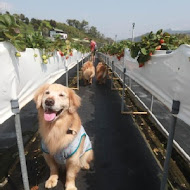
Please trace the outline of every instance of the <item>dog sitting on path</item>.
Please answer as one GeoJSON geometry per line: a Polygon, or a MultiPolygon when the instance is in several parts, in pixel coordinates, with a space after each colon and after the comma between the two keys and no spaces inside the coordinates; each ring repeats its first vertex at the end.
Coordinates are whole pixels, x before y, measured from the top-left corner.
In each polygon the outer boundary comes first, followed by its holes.
{"type": "Polygon", "coordinates": [[[108,70],[106,65],[101,62],[100,61],[96,67],[96,79],[99,84],[105,84],[106,82],[107,77],[108,73],[108,70]]]}
{"type": "Polygon", "coordinates": [[[71,89],[62,85],[58,84],[45,84],[36,91],[34,98],[38,112],[39,122],[39,131],[42,138],[41,146],[45,160],[50,169],[50,175],[49,179],[45,182],[45,188],[52,188],[56,186],[58,182],[58,165],[66,164],[66,177],[65,190],[77,190],[75,183],[75,179],[77,174],[81,168],[85,169],[89,169],[91,165],[89,165],[93,158],[93,152],[91,143],[88,136],[85,131],[81,124],[81,120],[77,112],[77,110],[81,104],[81,100],[79,96],[71,89]]]}
{"type": "Polygon", "coordinates": [[[92,79],[95,75],[95,68],[93,64],[93,62],[89,61],[88,61],[84,63],[81,70],[82,70],[82,75],[84,82],[85,85],[90,84],[92,84],[92,79]]]}

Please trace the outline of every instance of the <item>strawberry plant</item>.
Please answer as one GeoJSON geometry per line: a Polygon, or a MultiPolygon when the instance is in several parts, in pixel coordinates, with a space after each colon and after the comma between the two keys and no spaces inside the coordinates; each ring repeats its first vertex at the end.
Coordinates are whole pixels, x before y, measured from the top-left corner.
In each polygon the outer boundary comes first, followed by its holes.
{"type": "Polygon", "coordinates": [[[131,47],[131,42],[126,40],[124,41],[122,41],[118,43],[107,44],[102,47],[101,47],[99,51],[104,52],[102,53],[107,53],[112,56],[115,55],[117,56],[118,60],[122,59],[120,58],[124,56],[124,49],[127,48],[131,47]]]}
{"type": "Polygon", "coordinates": [[[25,36],[25,41],[27,48],[37,48],[42,50],[43,49],[47,47],[47,45],[45,45],[49,42],[39,33],[41,32],[36,32],[29,34],[25,36]]]}
{"type": "Polygon", "coordinates": [[[184,43],[183,41],[178,39],[175,35],[171,35],[168,33],[163,33],[163,30],[161,29],[155,33],[151,32],[146,36],[143,36],[141,40],[141,42],[137,42],[131,45],[130,52],[132,58],[137,58],[138,64],[139,62],[139,67],[142,67],[146,61],[150,60],[151,56],[154,54],[155,50],[173,50],[177,49],[180,45],[184,43]]]}
{"type": "Polygon", "coordinates": [[[168,33],[164,33],[162,29],[160,30],[159,30],[155,33],[151,32],[147,35],[142,37],[140,42],[122,41],[118,43],[107,44],[100,48],[99,51],[106,54],[113,55],[117,56],[118,60],[124,55],[124,50],[125,48],[129,48],[130,52],[132,58],[136,58],[139,64],[139,67],[143,67],[148,60],[150,60],[152,55],[154,54],[155,50],[173,50],[177,49],[180,45],[186,43],[190,44],[190,38],[186,37],[181,39],[176,35],[171,35],[168,33]]]}
{"type": "Polygon", "coordinates": [[[3,14],[5,15],[0,15],[0,41],[7,41],[13,44],[18,51],[24,51],[26,47],[25,43],[23,39],[23,35],[20,32],[20,27],[16,22],[14,17],[8,14],[3,14]]]}
{"type": "MultiPolygon", "coordinates": [[[[48,62],[48,58],[52,56],[54,51],[59,51],[59,52],[62,57],[64,56],[68,57],[73,55],[73,48],[84,53],[89,51],[89,50],[88,46],[83,44],[83,43],[72,42],[68,40],[61,39],[60,36],[55,37],[53,41],[49,38],[42,35],[43,31],[39,31],[31,30],[31,31],[27,33],[23,28],[25,27],[24,23],[20,20],[16,20],[15,17],[9,14],[3,14],[5,15],[0,15],[0,41],[7,41],[11,43],[19,51],[23,51],[27,48],[37,48],[41,50],[43,55],[42,56],[43,63],[47,64],[48,62]]],[[[44,21],[41,26],[45,24],[46,28],[50,28],[49,23],[48,21],[44,21]]],[[[16,58],[21,56],[19,52],[15,52],[15,53],[16,58]]],[[[34,54],[34,57],[37,57],[37,54],[34,54]]]]}
{"type": "Polygon", "coordinates": [[[80,42],[72,42],[71,45],[71,49],[76,49],[82,53],[85,53],[89,51],[89,49],[88,44],[87,44],[80,42]]]}

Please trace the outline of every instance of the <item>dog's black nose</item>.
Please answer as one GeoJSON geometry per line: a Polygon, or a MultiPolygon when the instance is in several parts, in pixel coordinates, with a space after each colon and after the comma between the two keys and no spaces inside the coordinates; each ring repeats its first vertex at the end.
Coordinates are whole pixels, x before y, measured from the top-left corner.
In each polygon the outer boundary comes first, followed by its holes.
{"type": "Polygon", "coordinates": [[[49,106],[53,106],[55,102],[52,98],[47,98],[45,101],[45,105],[49,106]]]}

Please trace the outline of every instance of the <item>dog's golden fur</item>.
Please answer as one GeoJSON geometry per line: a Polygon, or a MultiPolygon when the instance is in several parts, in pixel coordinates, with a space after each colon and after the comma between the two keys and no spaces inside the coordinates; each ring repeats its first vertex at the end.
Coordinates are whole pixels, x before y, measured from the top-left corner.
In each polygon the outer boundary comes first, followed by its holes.
{"type": "Polygon", "coordinates": [[[84,63],[81,70],[82,70],[82,75],[84,82],[85,86],[87,84],[92,84],[92,79],[95,75],[95,68],[93,64],[93,62],[89,61],[88,61],[84,63]]]}
{"type": "Polygon", "coordinates": [[[100,61],[96,67],[96,79],[99,84],[103,84],[101,83],[105,84],[106,82],[108,71],[107,66],[101,62],[100,61]]]}
{"type": "MultiPolygon", "coordinates": [[[[46,84],[38,89],[34,97],[34,100],[36,104],[36,108],[38,109],[39,125],[39,131],[42,138],[49,150],[49,154],[43,153],[46,161],[50,169],[50,176],[45,185],[46,188],[52,188],[57,185],[58,177],[58,165],[54,159],[53,155],[58,151],[69,145],[74,139],[81,127],[81,121],[76,109],[81,105],[81,98],[72,90],[66,87],[59,84],[46,84]],[[49,99],[53,100],[54,104],[51,109],[60,114],[52,121],[47,121],[44,119],[44,115],[46,103],[49,99]],[[68,130],[73,132],[68,134],[68,130]],[[61,113],[57,110],[62,110],[61,113]]],[[[66,160],[66,166],[66,185],[65,183],[66,190],[77,190],[75,183],[75,179],[77,174],[81,168],[89,169],[89,164],[93,157],[93,151],[91,150],[87,151],[81,158],[80,156],[82,152],[85,138],[84,136],[79,148],[76,153],[66,160]]]]}

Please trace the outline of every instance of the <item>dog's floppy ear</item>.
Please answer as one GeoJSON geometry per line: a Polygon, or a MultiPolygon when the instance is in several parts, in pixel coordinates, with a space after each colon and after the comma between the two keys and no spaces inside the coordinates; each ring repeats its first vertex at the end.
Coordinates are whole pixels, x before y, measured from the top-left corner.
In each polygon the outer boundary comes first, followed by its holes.
{"type": "Polygon", "coordinates": [[[36,108],[39,109],[41,107],[42,103],[42,99],[44,91],[48,88],[50,84],[46,84],[42,85],[35,93],[34,96],[34,101],[36,104],[36,108]]]}
{"type": "Polygon", "coordinates": [[[74,113],[77,109],[78,108],[80,107],[81,103],[81,98],[76,94],[74,90],[69,89],[69,111],[70,113],[74,113]]]}

